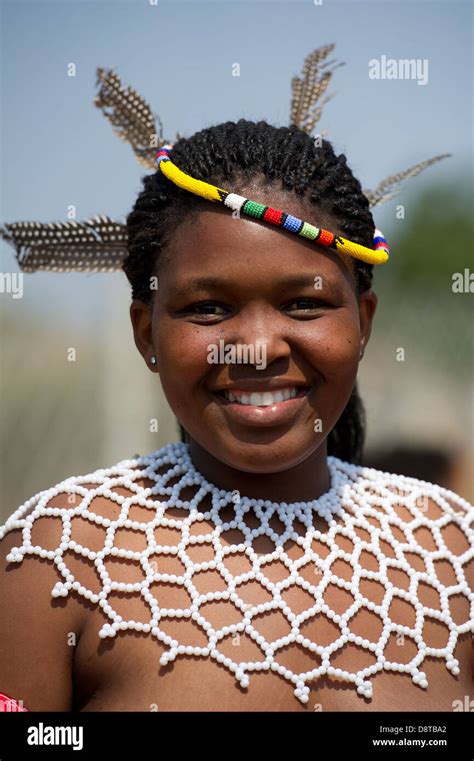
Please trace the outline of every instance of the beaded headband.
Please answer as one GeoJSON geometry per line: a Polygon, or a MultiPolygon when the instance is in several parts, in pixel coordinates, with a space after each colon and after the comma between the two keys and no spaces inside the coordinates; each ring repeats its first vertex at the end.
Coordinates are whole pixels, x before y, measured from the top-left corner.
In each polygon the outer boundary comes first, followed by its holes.
{"type": "MultiPolygon", "coordinates": [[[[172,142],[164,138],[161,121],[144,98],[132,87],[123,85],[116,71],[99,67],[97,71],[97,84],[101,86],[94,102],[110,123],[116,135],[130,144],[140,165],[155,172],[157,160],[164,176],[179,186],[212,201],[222,202],[227,207],[294,233],[334,251],[339,251],[372,264],[382,263],[388,260],[389,248],[380,230],[375,230],[373,249],[364,247],[290,215],[247,199],[186,175],[169,158],[172,142]]],[[[70,220],[58,222],[20,221],[0,225],[0,237],[13,246],[20,269],[25,273],[43,270],[58,272],[102,272],[121,271],[128,252],[127,225],[106,215],[97,215],[93,218],[80,221],[70,220]]],[[[305,59],[301,77],[295,75],[291,80],[290,124],[310,135],[320,120],[324,105],[333,96],[326,93],[334,70],[345,63],[327,60],[336,45],[332,43],[313,50],[305,59]]],[[[374,190],[362,189],[370,207],[383,203],[394,197],[401,182],[406,179],[414,177],[426,168],[451,155],[442,153],[383,179],[374,190]]],[[[176,140],[184,136],[177,133],[176,140]]],[[[328,130],[322,130],[321,138],[328,130]]]]}
{"type": "Polygon", "coordinates": [[[194,178],[179,169],[172,161],[169,154],[174,145],[169,143],[162,146],[156,154],[156,163],[162,174],[179,187],[192,193],[214,202],[220,202],[229,208],[250,217],[265,221],[275,226],[296,234],[322,246],[346,254],[370,264],[382,264],[387,262],[389,258],[389,247],[380,230],[376,229],[374,239],[374,249],[369,248],[335,235],[329,231],[315,226],[290,214],[256,202],[203,181],[194,178]]]}

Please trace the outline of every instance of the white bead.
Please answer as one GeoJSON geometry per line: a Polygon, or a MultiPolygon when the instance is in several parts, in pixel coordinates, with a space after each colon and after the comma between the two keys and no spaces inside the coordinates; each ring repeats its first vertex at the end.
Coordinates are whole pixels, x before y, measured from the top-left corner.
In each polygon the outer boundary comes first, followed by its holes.
{"type": "MultiPolygon", "coordinates": [[[[274,670],[295,686],[294,695],[302,704],[309,701],[309,673],[295,674],[278,662],[279,648],[294,642],[321,656],[321,671],[344,681],[366,698],[372,698],[372,685],[362,671],[348,671],[330,666],[335,653],[300,633],[302,620],[285,601],[286,588],[296,584],[314,598],[308,609],[308,617],[323,612],[339,629],[340,646],[350,641],[374,654],[378,670],[410,674],[414,683],[425,689],[428,685],[425,673],[419,669],[429,649],[423,639],[425,609],[414,592],[398,588],[387,579],[391,564],[380,548],[381,540],[393,547],[398,566],[411,578],[410,590],[423,581],[432,583],[436,573],[432,554],[418,544],[413,530],[420,526],[429,527],[440,549],[435,559],[449,561],[457,574],[457,592],[472,602],[473,596],[465,578],[463,562],[446,547],[441,529],[452,519],[471,543],[474,537],[472,522],[474,507],[451,491],[420,481],[350,464],[331,456],[327,459],[331,482],[329,492],[310,502],[281,503],[235,495],[207,482],[192,464],[188,446],[177,441],[151,453],[84,476],[70,478],[28,499],[0,528],[0,538],[14,528],[22,531],[22,546],[12,548],[5,560],[21,563],[25,555],[53,559],[62,578],[51,590],[52,597],[66,597],[72,590],[100,607],[110,620],[98,632],[100,638],[114,637],[119,630],[149,633],[170,648],[159,658],[162,666],[181,655],[211,656],[233,673],[242,687],[248,687],[252,671],[274,670]],[[395,631],[411,637],[418,647],[418,665],[385,661],[384,648],[393,624],[389,616],[393,594],[409,602],[416,611],[416,626],[397,626],[395,631]],[[263,585],[273,597],[270,601],[244,607],[233,575],[226,566],[227,556],[246,555],[251,565],[243,579],[263,585]],[[183,644],[165,634],[158,623],[163,619],[193,619],[208,636],[207,647],[183,644]],[[251,663],[236,662],[218,651],[221,638],[243,634],[252,638],[262,651],[262,659],[251,663]],[[150,621],[124,620],[108,601],[113,589],[139,595],[150,607],[150,621]],[[185,587],[190,598],[187,608],[162,609],[148,587],[157,575],[165,582],[185,587]],[[102,587],[98,594],[82,585],[69,570],[64,554],[71,549],[95,563],[102,587]],[[31,545],[33,523],[44,515],[62,519],[63,532],[56,550],[31,545]],[[93,551],[71,540],[73,515],[107,529],[103,550],[93,551]],[[281,638],[275,651],[254,625],[261,613],[277,610],[288,619],[290,634],[281,638]],[[146,576],[139,583],[111,582],[103,562],[110,556],[140,562],[146,576]],[[206,602],[230,600],[242,619],[215,632],[201,609],[206,602]],[[363,606],[380,617],[384,628],[377,644],[351,631],[351,616],[363,606]],[[341,615],[330,608],[323,594],[329,581],[352,595],[355,607],[341,615]],[[143,533],[148,548],[142,552],[115,547],[115,532],[118,527],[143,533]],[[228,588],[199,594],[193,583],[194,574],[211,570],[218,573],[228,588]],[[362,578],[382,582],[388,591],[381,605],[371,602],[358,590],[362,578]],[[121,506],[118,519],[96,515],[89,507],[94,497],[101,494],[121,506]],[[181,531],[181,540],[171,547],[155,545],[155,530],[161,525],[181,531]],[[286,587],[269,581],[262,561],[283,563],[287,567],[286,587]],[[427,496],[439,505],[444,516],[438,522],[428,520],[419,507],[419,500],[427,496]],[[80,505],[48,508],[49,499],[68,490],[82,498],[80,505]],[[189,547],[206,545],[215,551],[215,558],[201,563],[192,563],[187,553],[189,547]],[[177,574],[160,574],[159,559],[168,556],[180,558],[185,568],[177,574]],[[223,531],[239,527],[244,532],[244,541],[224,548],[219,539],[223,531]],[[275,548],[264,558],[253,553],[253,540],[266,535],[275,548]],[[378,572],[362,570],[356,560],[362,549],[377,558],[378,572]],[[350,581],[339,578],[332,568],[337,558],[351,564],[354,572],[350,581]],[[409,551],[416,553],[425,561],[426,573],[416,573],[402,553],[409,551]],[[289,539],[300,545],[304,563],[291,561],[284,549],[289,539]],[[142,523],[129,518],[133,503],[150,511],[149,521],[142,523]],[[224,524],[219,516],[219,507],[232,505],[236,516],[224,524]],[[311,582],[300,576],[300,569],[306,565],[322,572],[311,582]],[[327,557],[322,559],[312,547],[316,538],[328,547],[327,557]],[[278,535],[268,524],[273,515],[284,524],[285,531],[278,535]],[[355,545],[352,552],[343,551],[336,540],[342,535],[355,545]],[[327,520],[327,529],[315,531],[312,519],[316,514],[327,520]],[[182,488],[196,485],[196,495],[189,501],[181,499],[182,488]],[[140,489],[136,483],[139,478],[149,478],[157,484],[151,489],[140,489]],[[401,520],[395,507],[402,504],[412,515],[411,521],[401,520]],[[135,494],[128,499],[113,491],[120,484],[135,494]],[[405,535],[403,551],[391,530],[394,526],[405,535]],[[168,503],[182,514],[167,519],[163,514],[168,503]],[[251,529],[244,520],[251,512],[261,523],[251,529]],[[212,509],[200,507],[204,494],[211,494],[212,509]],[[303,537],[294,528],[295,519],[306,527],[303,537]],[[195,529],[205,521],[214,527],[200,533],[195,529]],[[80,484],[92,482],[97,488],[86,490],[80,484]],[[371,539],[363,540],[357,530],[363,529],[371,539]],[[456,506],[456,511],[447,510],[447,498],[456,506]],[[149,564],[158,557],[158,570],[149,564]],[[169,466],[161,475],[156,472],[164,465],[169,466]],[[176,475],[179,483],[168,486],[176,475]],[[33,506],[32,514],[22,517],[33,506]]],[[[454,675],[459,674],[459,662],[453,656],[458,637],[468,622],[455,623],[450,614],[448,589],[438,581],[435,585],[442,608],[430,614],[449,628],[450,635],[446,647],[438,649],[437,657],[444,658],[447,669],[454,675]]]]}

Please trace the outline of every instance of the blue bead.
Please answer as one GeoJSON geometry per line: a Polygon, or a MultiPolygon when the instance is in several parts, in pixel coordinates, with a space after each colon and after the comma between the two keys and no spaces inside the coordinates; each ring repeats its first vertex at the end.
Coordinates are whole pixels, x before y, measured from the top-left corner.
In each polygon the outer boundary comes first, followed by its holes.
{"type": "Polygon", "coordinates": [[[304,224],[302,220],[294,216],[289,214],[284,221],[281,228],[294,232],[298,232],[304,224]]]}

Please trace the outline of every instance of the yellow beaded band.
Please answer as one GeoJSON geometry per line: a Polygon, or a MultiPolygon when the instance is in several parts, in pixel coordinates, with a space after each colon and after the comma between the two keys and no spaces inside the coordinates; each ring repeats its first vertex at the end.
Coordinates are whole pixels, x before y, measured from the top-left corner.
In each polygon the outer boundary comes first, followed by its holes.
{"type": "Polygon", "coordinates": [[[361,245],[306,222],[290,214],[256,202],[192,177],[181,170],[171,161],[169,154],[173,147],[170,143],[161,147],[156,156],[156,162],[163,175],[179,187],[213,202],[220,202],[232,210],[269,223],[305,238],[323,246],[346,254],[370,264],[382,264],[387,262],[389,258],[389,247],[380,230],[375,230],[373,250],[361,245]]]}

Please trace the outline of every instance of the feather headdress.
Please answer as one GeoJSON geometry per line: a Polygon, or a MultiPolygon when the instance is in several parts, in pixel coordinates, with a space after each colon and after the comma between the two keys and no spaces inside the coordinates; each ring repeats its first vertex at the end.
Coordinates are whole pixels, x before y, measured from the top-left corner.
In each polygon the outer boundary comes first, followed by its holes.
{"type": "MultiPolygon", "coordinates": [[[[126,224],[102,215],[81,222],[71,221],[47,223],[24,221],[4,224],[0,229],[0,236],[14,247],[17,260],[23,273],[43,270],[60,272],[71,271],[95,272],[120,270],[127,253],[126,224]]],[[[116,135],[130,144],[141,166],[156,171],[155,155],[158,149],[171,141],[163,137],[163,128],[160,118],[153,113],[148,103],[131,86],[123,86],[118,75],[111,69],[97,68],[97,84],[99,90],[93,102],[109,121],[116,135]]],[[[336,44],[330,44],[313,50],[305,59],[301,77],[295,75],[291,81],[290,125],[295,125],[310,135],[320,120],[324,106],[333,96],[326,93],[335,69],[344,64],[326,60],[336,44]]],[[[398,187],[403,180],[415,176],[427,167],[451,155],[441,154],[421,162],[380,182],[375,190],[363,190],[372,208],[394,197],[398,191],[398,187]]],[[[178,132],[175,141],[183,137],[178,132]]]]}

